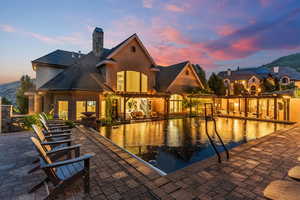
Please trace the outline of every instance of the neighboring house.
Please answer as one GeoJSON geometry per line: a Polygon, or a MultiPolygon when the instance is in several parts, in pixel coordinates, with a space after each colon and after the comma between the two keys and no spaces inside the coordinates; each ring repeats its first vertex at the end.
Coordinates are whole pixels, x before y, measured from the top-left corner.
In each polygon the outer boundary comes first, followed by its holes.
{"type": "Polygon", "coordinates": [[[128,118],[132,117],[132,113],[149,117],[153,114],[184,113],[185,111],[182,105],[182,101],[187,94],[187,88],[193,87],[204,88],[195,70],[195,66],[188,61],[169,66],[157,66],[149,53],[136,34],[134,34],[113,48],[109,49],[103,47],[104,39],[104,34],[102,28],[95,28],[93,35],[93,50],[86,54],[58,50],[32,61],[33,68],[36,73],[36,90],[30,99],[34,99],[34,111],[38,113],[43,111],[48,112],[53,109],[55,114],[61,118],[72,120],[79,120],[84,112],[95,112],[98,118],[105,118],[107,110],[107,98],[113,94],[112,109],[115,117],[128,118]]]}
{"type": "Polygon", "coordinates": [[[230,69],[223,71],[217,74],[224,80],[225,85],[229,88],[226,95],[232,95],[234,94],[233,90],[235,82],[236,83],[242,84],[247,91],[252,95],[256,95],[260,94],[262,90],[261,85],[262,81],[265,79],[273,80],[273,82],[276,78],[281,86],[285,86],[294,83],[296,87],[300,87],[300,73],[294,69],[289,67],[283,67],[275,66],[271,69],[263,67],[254,68],[238,69],[234,71],[230,69]]]}

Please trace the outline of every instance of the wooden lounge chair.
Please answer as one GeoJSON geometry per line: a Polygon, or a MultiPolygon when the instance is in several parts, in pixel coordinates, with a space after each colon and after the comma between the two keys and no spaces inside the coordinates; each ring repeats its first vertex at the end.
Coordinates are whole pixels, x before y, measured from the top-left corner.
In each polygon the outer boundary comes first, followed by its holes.
{"type": "Polygon", "coordinates": [[[54,185],[54,189],[48,193],[49,189],[47,189],[48,196],[43,199],[52,199],[59,193],[63,191],[65,187],[72,184],[76,179],[83,178],[84,180],[84,192],[89,194],[89,174],[90,158],[92,158],[94,154],[86,154],[82,156],[79,156],[79,152],[75,153],[76,157],[72,159],[57,162],[53,162],[49,154],[54,154],[63,151],[77,150],[73,149],[69,149],[65,148],[59,149],[55,151],[49,152],[45,152],[44,149],[38,139],[31,137],[32,142],[34,143],[35,147],[38,152],[40,156],[40,161],[41,169],[46,173],[47,177],[43,181],[32,188],[29,192],[30,194],[38,189],[43,185],[47,185],[48,182],[50,182],[54,185]]]}
{"type": "Polygon", "coordinates": [[[288,171],[288,176],[298,181],[300,181],[300,166],[296,166],[294,167],[288,171]]]}
{"type": "MultiPolygon", "coordinates": [[[[50,152],[59,148],[70,147],[71,147],[71,143],[72,141],[70,138],[71,134],[58,134],[47,136],[45,136],[41,129],[41,128],[36,125],[32,125],[34,132],[39,139],[41,143],[42,146],[46,152],[50,152]]],[[[28,171],[28,175],[29,174],[39,169],[40,167],[40,165],[35,166],[35,167],[28,171]]],[[[63,156],[58,154],[57,154],[53,159],[57,160],[59,158],[63,156]]],[[[73,147],[80,148],[81,145],[78,145],[80,144],[72,146],[73,147]]],[[[38,162],[40,160],[38,159],[37,159],[33,161],[33,164],[38,162]]],[[[71,157],[71,154],[68,154],[69,157],[71,157]]],[[[66,152],[61,152],[64,153],[66,152]]]]}
{"type": "Polygon", "coordinates": [[[276,200],[299,200],[300,198],[300,183],[296,182],[280,180],[276,180],[276,181],[271,182],[265,189],[263,192],[264,196],[269,199],[276,200]]]}
{"type": "Polygon", "coordinates": [[[62,133],[71,132],[71,130],[69,126],[64,125],[58,126],[48,125],[44,119],[42,118],[40,118],[40,121],[46,133],[47,134],[51,132],[53,133],[57,132],[55,133],[62,133]]]}

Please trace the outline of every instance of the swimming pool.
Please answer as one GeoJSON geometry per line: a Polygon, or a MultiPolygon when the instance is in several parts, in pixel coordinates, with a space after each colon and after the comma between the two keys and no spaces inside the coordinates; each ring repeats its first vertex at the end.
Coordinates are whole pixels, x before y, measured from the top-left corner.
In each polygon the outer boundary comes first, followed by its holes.
{"type": "MultiPolygon", "coordinates": [[[[134,154],[163,171],[169,173],[189,165],[195,162],[203,160],[216,154],[211,145],[205,132],[205,121],[195,118],[184,118],[182,119],[176,119],[120,125],[113,127],[100,127],[100,134],[111,140],[115,144],[134,154]]],[[[218,132],[226,146],[229,149],[251,140],[259,138],[286,127],[290,125],[276,123],[226,118],[216,118],[218,132]]],[[[218,140],[214,132],[213,126],[213,122],[208,122],[208,132],[217,145],[219,152],[224,150],[218,140]]]]}

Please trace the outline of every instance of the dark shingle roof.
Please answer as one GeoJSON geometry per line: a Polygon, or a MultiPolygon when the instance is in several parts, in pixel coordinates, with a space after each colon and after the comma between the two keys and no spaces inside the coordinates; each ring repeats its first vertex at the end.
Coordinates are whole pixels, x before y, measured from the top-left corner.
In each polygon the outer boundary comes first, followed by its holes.
{"type": "MultiPolygon", "coordinates": [[[[79,57],[79,53],[72,52],[68,51],[60,50],[56,50],[52,52],[35,60],[32,61],[33,63],[38,62],[36,63],[41,63],[57,65],[64,66],[69,66],[73,64],[79,57]]],[[[82,53],[81,56],[83,55],[82,53]]]]}
{"type": "Polygon", "coordinates": [[[70,90],[93,91],[100,91],[109,90],[109,87],[103,84],[104,83],[104,79],[98,70],[95,66],[99,61],[99,57],[97,57],[91,52],[77,60],[72,66],[66,69],[41,87],[40,90],[50,90],[54,91],[65,90],[70,90]]]}
{"type": "Polygon", "coordinates": [[[189,61],[186,61],[184,62],[168,66],[158,66],[156,67],[160,70],[157,74],[157,78],[156,76],[157,82],[157,90],[162,92],[167,90],[167,89],[177,76],[182,70],[188,62],[189,61]]]}
{"type": "Polygon", "coordinates": [[[277,75],[275,76],[282,78],[280,77],[287,76],[292,80],[300,80],[300,72],[299,72],[293,68],[289,67],[279,67],[279,71],[277,75]]]}
{"type": "Polygon", "coordinates": [[[273,70],[265,67],[260,67],[256,68],[249,68],[241,69],[236,71],[232,71],[230,76],[227,75],[227,71],[223,71],[218,73],[218,75],[224,79],[226,79],[226,78],[232,81],[237,80],[247,80],[253,76],[255,76],[262,79],[267,77],[270,76],[276,77],[280,79],[281,78],[284,76],[288,76],[290,79],[295,80],[300,80],[300,72],[299,72],[294,69],[290,67],[279,67],[279,71],[278,73],[274,73],[273,70]]]}
{"type": "Polygon", "coordinates": [[[104,85],[104,79],[100,73],[96,66],[100,61],[104,60],[112,53],[132,37],[137,34],[134,34],[116,46],[110,49],[103,48],[101,55],[97,57],[91,52],[86,55],[82,55],[79,59],[78,55],[80,54],[75,54],[76,59],[72,59],[72,52],[57,50],[47,55],[33,61],[31,62],[39,62],[57,65],[70,66],[62,72],[46,83],[39,89],[42,90],[50,90],[54,91],[63,90],[77,90],[96,91],[111,90],[108,86],[104,85]]]}

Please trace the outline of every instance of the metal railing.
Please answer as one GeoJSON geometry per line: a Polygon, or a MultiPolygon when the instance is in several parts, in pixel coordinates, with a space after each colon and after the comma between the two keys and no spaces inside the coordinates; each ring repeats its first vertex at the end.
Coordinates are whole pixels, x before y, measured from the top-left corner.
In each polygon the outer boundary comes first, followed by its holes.
{"type": "Polygon", "coordinates": [[[210,136],[208,132],[208,121],[213,121],[214,125],[215,134],[216,134],[219,140],[222,145],[223,148],[226,153],[227,160],[229,160],[229,152],[224,143],[222,139],[218,133],[217,128],[216,121],[213,115],[214,115],[213,104],[211,103],[206,103],[204,104],[205,108],[205,128],[206,134],[212,146],[218,157],[218,162],[221,163],[222,161],[220,153],[219,153],[215,144],[213,140],[210,136]],[[207,114],[207,105],[210,105],[211,109],[211,115],[210,118],[207,114]]]}

